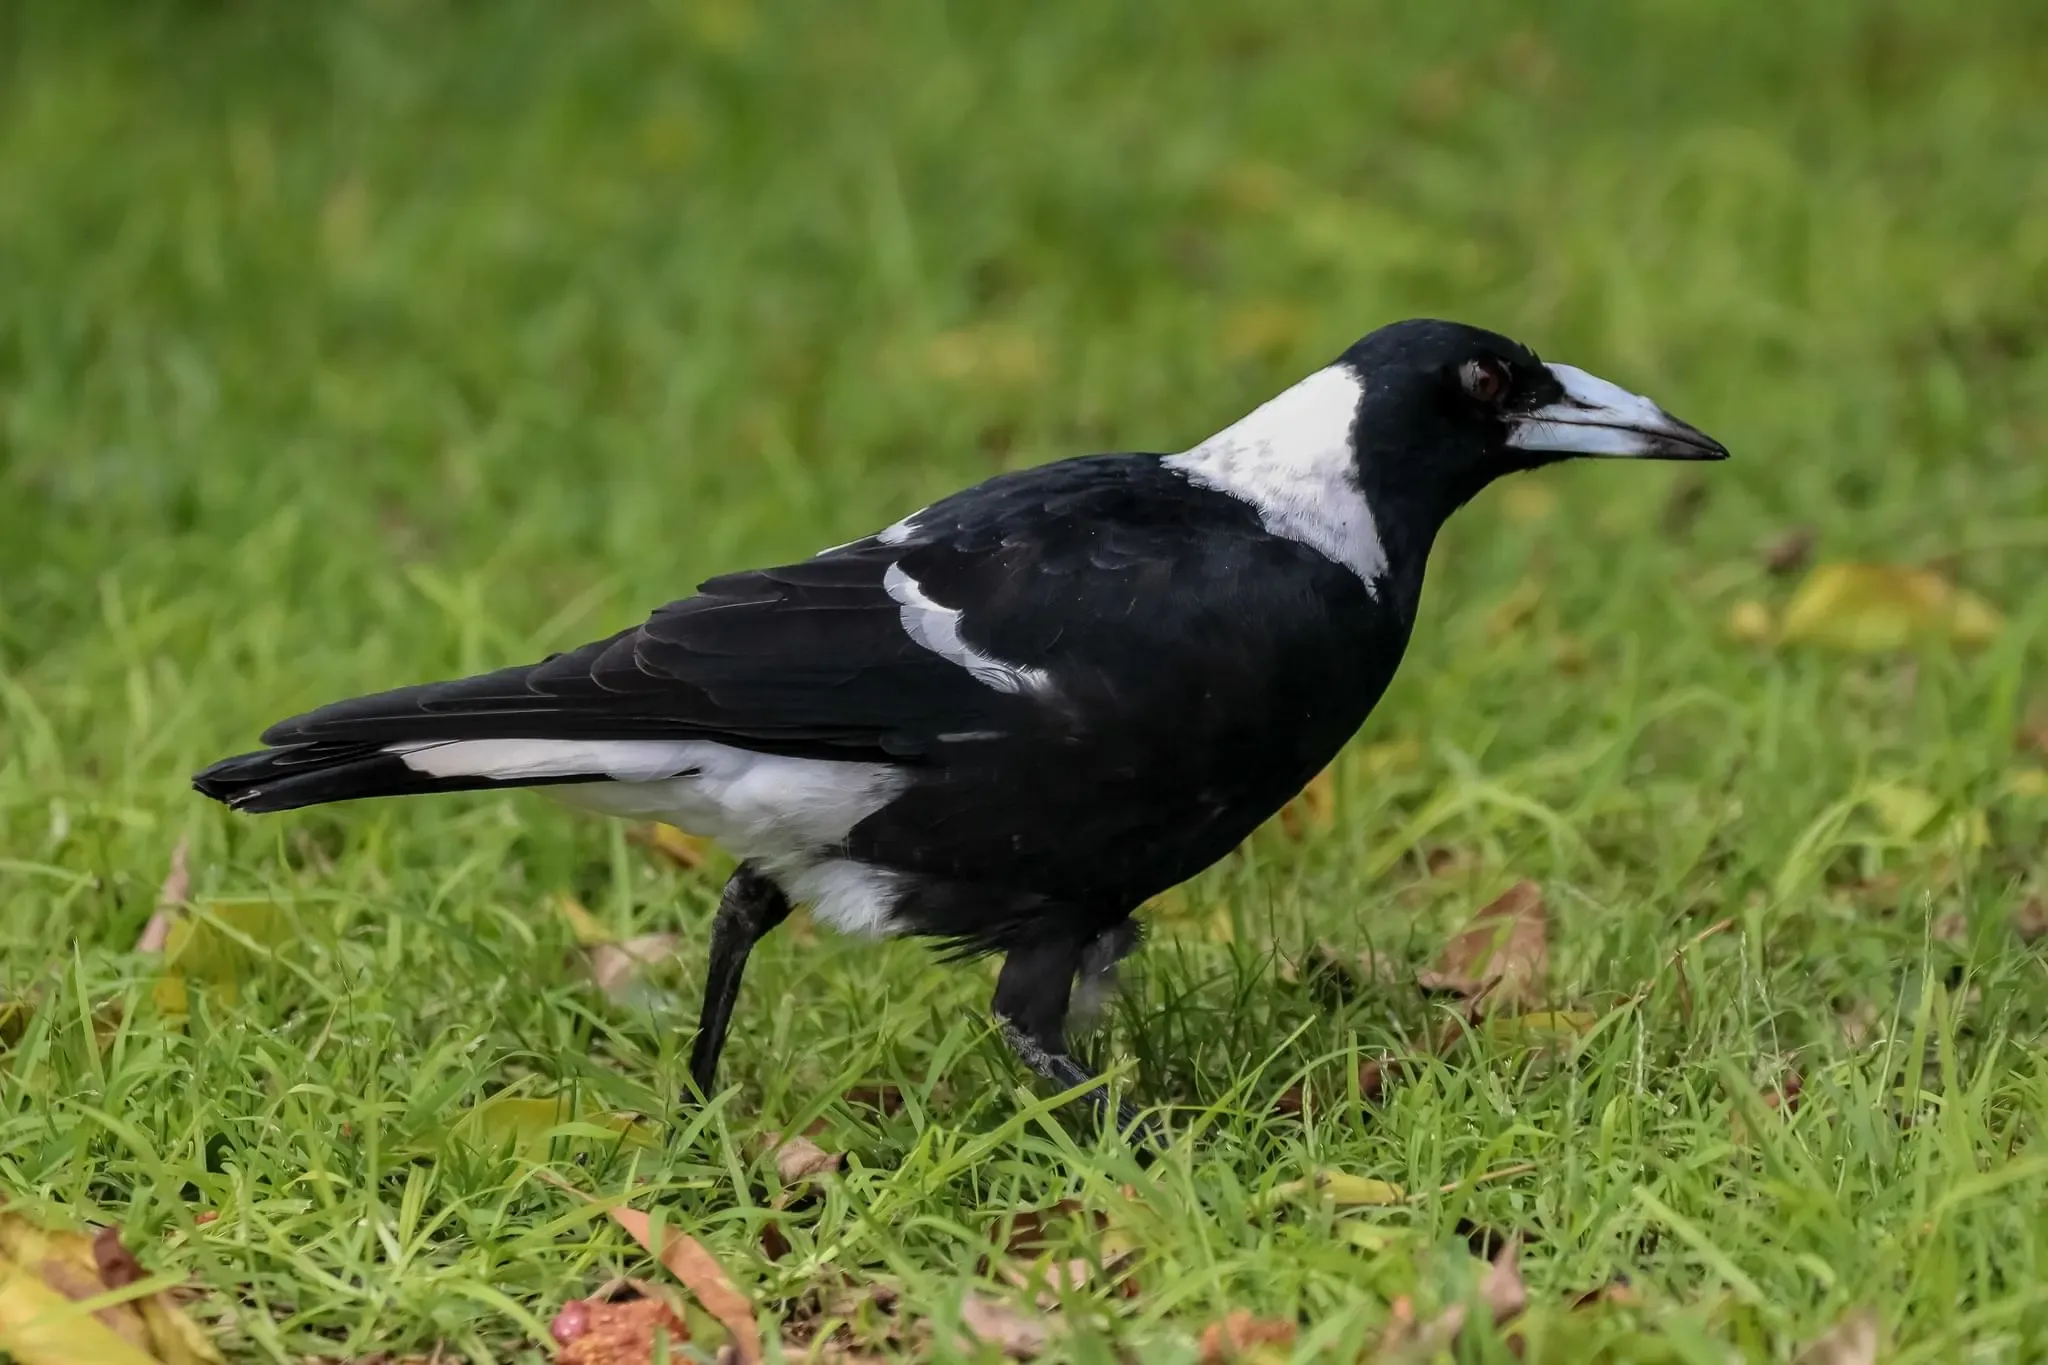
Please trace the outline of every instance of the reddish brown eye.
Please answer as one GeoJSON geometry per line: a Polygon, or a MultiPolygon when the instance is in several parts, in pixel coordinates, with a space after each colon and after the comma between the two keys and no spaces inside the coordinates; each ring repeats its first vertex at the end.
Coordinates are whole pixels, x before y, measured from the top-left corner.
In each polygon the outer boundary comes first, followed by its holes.
{"type": "Polygon", "coordinates": [[[1492,404],[1499,402],[1508,392],[1509,378],[1505,369],[1499,362],[1488,359],[1472,359],[1460,366],[1460,378],[1462,386],[1469,396],[1483,403],[1492,404]]]}

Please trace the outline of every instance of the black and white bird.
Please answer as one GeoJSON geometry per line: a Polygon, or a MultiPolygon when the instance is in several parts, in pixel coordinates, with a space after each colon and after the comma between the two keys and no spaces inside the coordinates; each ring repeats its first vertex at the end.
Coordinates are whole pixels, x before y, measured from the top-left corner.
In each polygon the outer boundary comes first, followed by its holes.
{"type": "Polygon", "coordinates": [[[568,801],[615,815],[658,818],[721,843],[740,860],[717,909],[691,1078],[708,1097],[750,949],[799,903],[842,932],[930,936],[965,954],[1003,953],[993,1005],[1004,1036],[1026,1065],[1063,1088],[1091,1079],[1070,1053],[1065,1029],[1076,978],[1103,973],[1136,942],[1135,907],[1222,858],[1334,757],[1388,687],[1412,631],[1432,540],[1449,515],[1497,477],[1577,456],[1694,460],[1724,459],[1725,447],[1644,398],[1487,331],[1439,320],[1389,324],[1239,421],[1180,454],[1097,454],[1000,475],[801,563],[718,576],[629,630],[536,663],[336,702],[269,728],[264,750],[220,761],[194,777],[196,789],[241,811],[268,812],[369,797],[539,786],[568,801]]]}

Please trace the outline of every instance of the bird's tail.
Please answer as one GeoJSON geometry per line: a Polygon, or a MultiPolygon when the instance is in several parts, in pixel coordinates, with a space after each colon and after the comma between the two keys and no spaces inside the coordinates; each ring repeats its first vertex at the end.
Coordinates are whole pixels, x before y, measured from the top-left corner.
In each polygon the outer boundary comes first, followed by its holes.
{"type": "Polygon", "coordinates": [[[407,764],[401,754],[380,746],[358,743],[319,742],[275,747],[227,758],[207,767],[192,778],[194,789],[239,811],[262,813],[365,798],[473,790],[565,780],[554,776],[510,782],[484,773],[433,774],[407,764]]]}

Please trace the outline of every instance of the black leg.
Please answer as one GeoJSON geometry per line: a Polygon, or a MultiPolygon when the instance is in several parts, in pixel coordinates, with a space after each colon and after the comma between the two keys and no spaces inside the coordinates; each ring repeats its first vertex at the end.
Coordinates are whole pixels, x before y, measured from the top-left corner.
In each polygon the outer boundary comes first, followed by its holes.
{"type": "MultiPolygon", "coordinates": [[[[994,1011],[1008,1045],[1025,1065],[1063,1090],[1087,1084],[1094,1078],[1068,1051],[1065,1028],[1075,974],[1082,964],[1088,945],[1062,942],[1014,950],[1005,958],[995,989],[994,1011]]],[[[1160,1133],[1126,1101],[1118,1102],[1113,1116],[1119,1131],[1134,1132],[1151,1146],[1164,1146],[1160,1133]]],[[[1098,1083],[1085,1096],[1104,1119],[1109,1118],[1109,1093],[1098,1083]]]]}
{"type": "Polygon", "coordinates": [[[780,888],[752,863],[742,862],[726,884],[713,925],[709,962],[698,1031],[690,1058],[690,1078],[699,1099],[709,1099],[748,956],[756,943],[786,918],[792,907],[780,888]]]}

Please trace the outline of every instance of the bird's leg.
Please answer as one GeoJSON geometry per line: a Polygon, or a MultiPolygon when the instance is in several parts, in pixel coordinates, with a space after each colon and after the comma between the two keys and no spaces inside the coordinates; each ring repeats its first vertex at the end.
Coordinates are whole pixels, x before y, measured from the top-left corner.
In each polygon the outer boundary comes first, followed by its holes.
{"type": "MultiPolygon", "coordinates": [[[[1075,972],[1082,964],[1085,946],[1065,941],[1011,950],[998,976],[993,1005],[995,1015],[1010,1048],[1025,1065],[1063,1090],[1085,1085],[1095,1078],[1069,1053],[1065,1029],[1075,972]]],[[[1163,1145],[1157,1131],[1126,1101],[1118,1101],[1113,1114],[1119,1131],[1135,1131],[1153,1146],[1163,1145]]],[[[1108,1089],[1097,1082],[1085,1097],[1104,1119],[1111,1117],[1108,1089]]]]}
{"type": "Polygon", "coordinates": [[[690,1078],[699,1099],[709,1099],[748,956],[756,943],[788,916],[792,907],[781,889],[753,863],[742,862],[727,882],[713,923],[709,963],[697,1035],[690,1056],[690,1078]]]}

